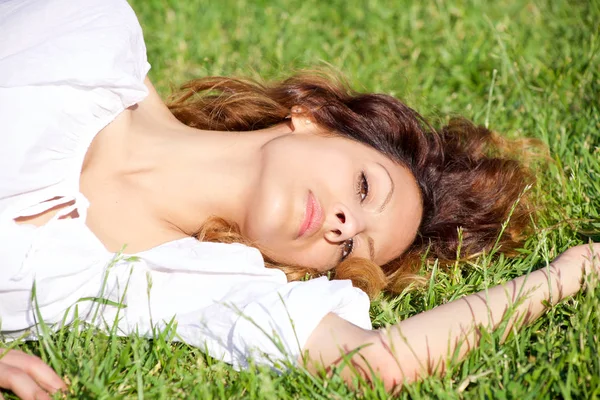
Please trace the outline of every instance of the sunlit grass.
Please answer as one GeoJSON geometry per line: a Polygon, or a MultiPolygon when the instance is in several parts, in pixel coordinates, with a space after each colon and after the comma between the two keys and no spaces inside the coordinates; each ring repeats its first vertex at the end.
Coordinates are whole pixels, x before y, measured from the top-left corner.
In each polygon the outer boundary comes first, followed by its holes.
{"type": "MultiPolygon", "coordinates": [[[[481,257],[448,270],[424,266],[422,274],[432,277],[429,284],[395,297],[383,297],[374,302],[371,313],[375,326],[383,326],[545,265],[563,250],[593,237],[600,241],[600,68],[600,3],[596,1],[507,1],[459,0],[423,2],[382,0],[346,1],[339,0],[265,1],[136,0],[132,2],[144,29],[151,69],[150,76],[162,94],[191,78],[213,74],[279,78],[301,68],[324,67],[341,71],[357,90],[385,92],[397,96],[440,125],[451,115],[462,115],[510,137],[534,137],[547,144],[551,157],[536,164],[537,183],[531,191],[543,200],[545,209],[538,214],[534,231],[517,258],[481,257]]],[[[19,346],[44,356],[69,381],[71,398],[247,398],[274,399],[297,398],[386,398],[382,385],[347,388],[338,376],[315,379],[298,368],[280,376],[261,366],[237,373],[227,365],[204,356],[200,350],[168,341],[165,334],[153,340],[109,337],[89,331],[64,330],[50,339],[19,346]],[[54,349],[56,358],[49,357],[48,348],[54,349]]],[[[443,378],[433,378],[405,387],[399,397],[426,398],[600,398],[599,290],[592,288],[556,307],[531,326],[512,336],[500,346],[498,334],[484,335],[481,346],[443,378]]]]}

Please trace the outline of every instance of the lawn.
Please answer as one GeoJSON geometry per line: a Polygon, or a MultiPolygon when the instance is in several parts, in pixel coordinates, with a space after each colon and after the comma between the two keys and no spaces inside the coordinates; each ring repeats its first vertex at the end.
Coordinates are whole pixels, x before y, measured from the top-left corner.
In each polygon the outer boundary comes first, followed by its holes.
{"type": "MultiPolygon", "coordinates": [[[[550,156],[532,164],[538,181],[531,191],[539,205],[534,232],[515,258],[486,255],[443,270],[435,264],[422,267],[422,274],[430,277],[429,283],[397,296],[381,296],[372,304],[371,315],[375,327],[398,321],[456,298],[505,281],[545,265],[566,248],[600,236],[600,2],[596,0],[435,1],[383,0],[276,0],[268,1],[136,0],[131,2],[144,29],[153,82],[163,96],[190,78],[211,75],[236,75],[276,79],[305,68],[327,68],[342,72],[356,90],[388,93],[400,98],[440,126],[451,116],[461,115],[511,138],[538,138],[548,147],[550,156]]],[[[310,398],[388,398],[381,385],[360,384],[352,391],[335,375],[324,378],[312,377],[299,368],[280,375],[258,366],[240,373],[184,344],[169,342],[166,333],[151,341],[138,338],[113,338],[87,330],[64,330],[38,343],[18,344],[19,348],[41,355],[70,383],[69,398],[203,398],[301,399],[310,398]]],[[[533,325],[511,335],[503,345],[494,332],[483,336],[481,347],[443,376],[405,386],[398,398],[600,398],[600,288],[591,288],[555,307],[533,325]]]]}

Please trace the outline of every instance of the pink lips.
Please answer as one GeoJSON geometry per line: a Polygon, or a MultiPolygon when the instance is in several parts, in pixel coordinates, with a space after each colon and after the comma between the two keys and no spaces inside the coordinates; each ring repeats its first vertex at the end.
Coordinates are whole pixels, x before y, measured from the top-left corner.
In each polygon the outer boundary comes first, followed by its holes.
{"type": "Polygon", "coordinates": [[[299,230],[298,237],[305,236],[309,236],[313,234],[320,229],[323,219],[323,214],[322,209],[319,203],[315,197],[312,192],[309,191],[304,219],[301,225],[299,230]]]}

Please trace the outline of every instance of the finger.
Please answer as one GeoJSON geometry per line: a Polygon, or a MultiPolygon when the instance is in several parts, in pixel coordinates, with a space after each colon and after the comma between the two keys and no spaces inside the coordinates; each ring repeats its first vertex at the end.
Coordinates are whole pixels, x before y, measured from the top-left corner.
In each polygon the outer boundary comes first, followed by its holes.
{"type": "Polygon", "coordinates": [[[46,364],[38,357],[30,355],[18,350],[9,350],[0,360],[1,363],[20,369],[29,375],[44,389],[52,393],[66,388],[66,386],[59,376],[46,364]]]}
{"type": "Polygon", "coordinates": [[[51,400],[50,396],[25,372],[18,368],[2,363],[0,365],[0,387],[11,390],[13,392],[22,400],[51,400]]]}

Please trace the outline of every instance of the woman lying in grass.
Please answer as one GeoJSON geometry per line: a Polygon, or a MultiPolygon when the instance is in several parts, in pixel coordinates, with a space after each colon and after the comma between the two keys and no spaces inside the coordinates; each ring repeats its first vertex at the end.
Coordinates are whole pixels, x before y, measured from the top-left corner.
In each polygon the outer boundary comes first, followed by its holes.
{"type": "MultiPolygon", "coordinates": [[[[341,374],[350,382],[355,372],[369,379],[382,379],[389,388],[444,370],[448,358],[460,358],[478,343],[479,327],[494,329],[510,310],[509,326],[525,324],[540,315],[545,307],[579,291],[583,274],[593,271],[592,253],[599,245],[575,247],[546,268],[522,278],[439,307],[382,330],[371,330],[368,299],[382,290],[398,291],[411,282],[422,257],[448,260],[488,251],[513,251],[530,220],[526,198],[522,196],[530,179],[521,164],[505,156],[492,133],[460,119],[437,131],[410,108],[388,95],[354,93],[338,82],[312,73],[269,85],[227,78],[204,78],[189,83],[165,106],[146,76],[149,69],[141,29],[127,2],[114,0],[86,2],[32,0],[0,4],[0,33],[11,40],[0,51],[0,116],[3,139],[0,153],[0,260],[0,312],[2,334],[6,339],[39,337],[41,321],[54,330],[77,317],[98,328],[124,335],[137,332],[150,338],[172,320],[176,323],[176,339],[207,350],[210,355],[244,369],[250,359],[279,368],[296,362],[314,372],[351,360],[341,374]]],[[[46,366],[19,351],[8,351],[0,361],[0,385],[27,399],[63,387],[62,381],[46,366]]]]}

